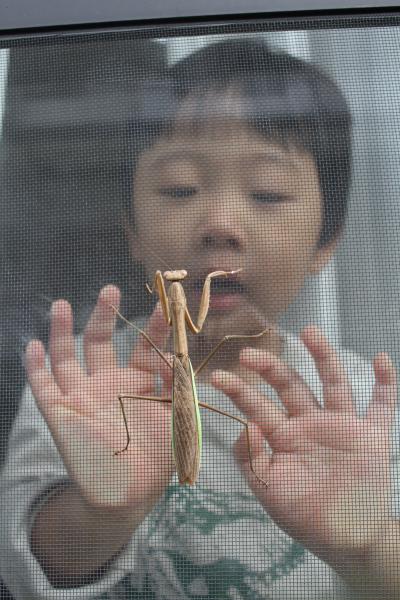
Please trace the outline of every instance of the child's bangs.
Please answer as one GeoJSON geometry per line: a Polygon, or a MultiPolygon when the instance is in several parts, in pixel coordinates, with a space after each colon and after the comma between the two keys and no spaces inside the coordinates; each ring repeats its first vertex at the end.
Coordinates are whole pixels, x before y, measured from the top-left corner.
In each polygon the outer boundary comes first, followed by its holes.
{"type": "Polygon", "coordinates": [[[267,83],[259,80],[256,86],[254,80],[249,86],[242,83],[223,88],[217,87],[205,90],[194,90],[176,102],[173,110],[169,111],[169,117],[164,122],[164,131],[168,130],[171,135],[178,134],[186,136],[199,135],[204,132],[209,136],[222,127],[232,129],[235,125],[245,123],[265,138],[272,139],[286,145],[289,141],[308,149],[309,144],[305,143],[302,124],[305,119],[309,121],[311,114],[311,102],[301,98],[299,103],[284,90],[271,90],[267,83]]]}
{"type": "Polygon", "coordinates": [[[343,114],[343,103],[332,95],[324,94],[315,88],[315,82],[303,73],[294,73],[290,78],[281,72],[266,75],[258,74],[243,76],[239,79],[231,79],[227,76],[218,81],[214,78],[200,77],[198,81],[187,82],[168,79],[157,81],[157,89],[162,88],[162,94],[154,94],[153,86],[144,91],[137,125],[142,129],[141,139],[151,145],[159,135],[198,135],[206,130],[209,134],[218,127],[231,127],[235,124],[245,122],[264,137],[287,145],[289,142],[312,154],[330,141],[326,134],[332,124],[336,128],[348,116],[343,114]]]}
{"type": "Polygon", "coordinates": [[[194,91],[185,97],[178,106],[172,123],[170,124],[173,132],[177,132],[184,135],[199,135],[203,133],[210,135],[214,131],[220,130],[221,127],[227,128],[231,128],[240,123],[247,120],[247,115],[249,112],[249,100],[236,89],[230,88],[223,89],[211,89],[204,91],[198,90],[194,91]]]}

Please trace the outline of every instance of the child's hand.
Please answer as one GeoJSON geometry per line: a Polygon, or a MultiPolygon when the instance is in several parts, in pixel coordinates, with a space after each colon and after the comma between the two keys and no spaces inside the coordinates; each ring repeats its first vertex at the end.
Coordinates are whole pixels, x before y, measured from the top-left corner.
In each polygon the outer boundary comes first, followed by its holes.
{"type": "Polygon", "coordinates": [[[365,418],[359,418],[356,414],[349,382],[337,355],[317,328],[309,327],[302,334],[303,341],[314,358],[323,387],[324,407],[320,406],[305,382],[274,355],[260,350],[247,349],[242,352],[241,359],[242,364],[259,374],[279,393],[284,409],[278,408],[274,402],[254,389],[234,374],[222,372],[213,373],[213,383],[230,397],[252,422],[251,429],[253,465],[258,475],[269,483],[267,489],[258,482],[249,467],[246,436],[244,431],[236,444],[236,455],[255,494],[276,523],[290,535],[333,566],[339,562],[367,556],[390,518],[389,493],[389,452],[391,427],[396,401],[396,373],[386,354],[377,355],[374,360],[375,384],[372,399],[365,418]],[[264,437],[271,448],[271,454],[264,450],[264,437]]]}
{"type": "MultiPolygon", "coordinates": [[[[168,367],[141,336],[126,368],[121,368],[118,364],[112,339],[116,317],[111,305],[119,305],[119,290],[113,286],[107,286],[101,292],[84,334],[84,368],[79,361],[76,354],[72,312],[68,302],[61,300],[53,303],[49,349],[51,373],[45,363],[45,350],[40,342],[34,341],[29,344],[26,357],[27,373],[32,390],[42,414],[46,420],[72,480],[76,483],[89,504],[98,509],[131,510],[136,506],[142,510],[152,505],[162,493],[173,473],[170,437],[170,405],[140,400],[126,400],[125,405],[131,441],[128,451],[117,456],[115,452],[125,447],[127,437],[122,414],[118,400],[118,394],[155,395],[154,374],[159,371],[166,380],[171,377],[168,367]]],[[[161,347],[168,337],[168,328],[159,304],[148,323],[147,334],[161,347]]]]}

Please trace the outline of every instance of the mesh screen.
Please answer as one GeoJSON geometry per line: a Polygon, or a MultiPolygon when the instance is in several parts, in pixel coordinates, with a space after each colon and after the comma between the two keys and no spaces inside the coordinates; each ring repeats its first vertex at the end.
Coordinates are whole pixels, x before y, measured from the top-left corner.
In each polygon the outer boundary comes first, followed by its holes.
{"type": "Polygon", "coordinates": [[[4,599],[124,599],[295,600],[400,598],[399,461],[396,373],[399,363],[399,112],[399,27],[394,16],[378,18],[253,22],[36,37],[4,43],[0,55],[1,158],[0,381],[1,394],[0,565],[4,599]]]}

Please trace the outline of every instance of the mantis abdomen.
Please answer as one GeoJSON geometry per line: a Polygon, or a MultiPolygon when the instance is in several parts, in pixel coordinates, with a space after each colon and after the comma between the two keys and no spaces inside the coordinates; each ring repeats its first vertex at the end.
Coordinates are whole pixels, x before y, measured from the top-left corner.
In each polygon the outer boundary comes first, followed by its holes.
{"type": "Polygon", "coordinates": [[[193,370],[188,356],[174,356],[172,411],[172,443],[174,459],[180,484],[187,484],[192,485],[196,482],[200,469],[202,436],[200,415],[193,370]]]}

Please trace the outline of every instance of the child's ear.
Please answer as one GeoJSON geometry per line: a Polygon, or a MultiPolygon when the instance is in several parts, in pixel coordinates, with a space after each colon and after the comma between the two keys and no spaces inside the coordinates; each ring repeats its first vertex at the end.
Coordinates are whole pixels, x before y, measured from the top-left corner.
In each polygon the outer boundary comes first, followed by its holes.
{"type": "Polygon", "coordinates": [[[337,248],[339,242],[341,238],[341,231],[335,235],[334,238],[322,246],[318,248],[315,254],[310,270],[310,275],[317,275],[327,264],[330,260],[334,254],[337,248]]]}

